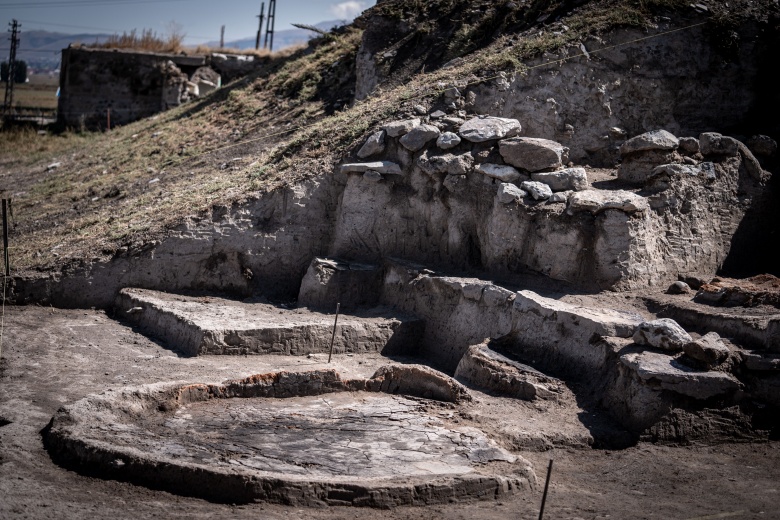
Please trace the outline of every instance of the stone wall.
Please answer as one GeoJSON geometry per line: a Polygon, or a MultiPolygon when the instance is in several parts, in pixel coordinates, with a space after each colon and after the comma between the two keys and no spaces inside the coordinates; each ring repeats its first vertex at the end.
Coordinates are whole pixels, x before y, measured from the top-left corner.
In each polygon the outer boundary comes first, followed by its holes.
{"type": "Polygon", "coordinates": [[[103,128],[107,126],[109,108],[112,126],[126,124],[203,96],[220,87],[223,81],[229,81],[255,70],[265,62],[252,56],[217,54],[196,56],[150,53],[113,49],[94,49],[79,47],[70,47],[62,51],[58,113],[59,122],[69,127],[103,128]]]}

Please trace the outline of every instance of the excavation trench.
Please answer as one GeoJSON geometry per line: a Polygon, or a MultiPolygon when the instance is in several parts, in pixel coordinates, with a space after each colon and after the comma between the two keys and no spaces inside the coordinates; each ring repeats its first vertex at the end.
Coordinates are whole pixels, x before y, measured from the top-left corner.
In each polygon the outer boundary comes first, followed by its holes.
{"type": "Polygon", "coordinates": [[[490,497],[527,488],[533,477],[512,451],[560,446],[627,445],[643,437],[662,442],[708,441],[731,437],[762,439],[780,432],[775,412],[780,404],[780,315],[773,308],[755,317],[729,311],[716,313],[690,296],[657,306],[652,300],[679,278],[709,280],[725,264],[744,215],[761,210],[745,193],[766,202],[767,174],[744,144],[715,132],[682,139],[659,129],[624,142],[618,171],[564,167],[566,150],[560,143],[522,136],[518,120],[478,117],[446,123],[464,139],[416,119],[392,122],[365,143],[378,148],[357,155],[367,161],[345,163],[332,172],[184,222],[164,240],[119,252],[110,262],[85,262],[56,275],[13,280],[11,299],[80,307],[114,307],[115,314],[184,356],[265,355],[281,360],[317,358],[330,353],[355,360],[380,355],[398,364],[363,382],[314,373],[292,372],[296,387],[282,385],[277,372],[240,383],[169,385],[88,398],[57,415],[48,437],[53,453],[82,465],[96,465],[111,475],[163,485],[167,489],[225,501],[267,500],[302,505],[345,504],[384,507],[490,497]],[[439,401],[451,402],[475,432],[431,414],[439,401]],[[237,394],[231,388],[262,386],[272,379],[273,394],[237,394]],[[696,337],[668,322],[655,323],[658,315],[677,317],[696,337]],[[466,394],[485,404],[468,409],[466,394]],[[395,459],[408,462],[396,472],[388,464],[395,459]],[[339,303],[343,311],[337,326],[332,313],[339,303]],[[198,476],[208,475],[209,486],[198,485],[198,476]],[[268,303],[297,301],[297,308],[268,303]],[[359,463],[346,455],[353,451],[363,456],[359,463]],[[409,359],[438,369],[408,365],[409,359]]]}

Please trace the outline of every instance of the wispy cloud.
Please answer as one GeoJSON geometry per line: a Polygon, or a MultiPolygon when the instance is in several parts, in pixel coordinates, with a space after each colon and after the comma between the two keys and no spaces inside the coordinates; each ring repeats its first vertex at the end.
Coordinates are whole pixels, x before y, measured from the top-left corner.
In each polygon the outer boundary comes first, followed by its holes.
{"type": "Polygon", "coordinates": [[[367,2],[350,0],[331,5],[330,10],[339,20],[352,20],[364,10],[367,6],[367,2]]]}

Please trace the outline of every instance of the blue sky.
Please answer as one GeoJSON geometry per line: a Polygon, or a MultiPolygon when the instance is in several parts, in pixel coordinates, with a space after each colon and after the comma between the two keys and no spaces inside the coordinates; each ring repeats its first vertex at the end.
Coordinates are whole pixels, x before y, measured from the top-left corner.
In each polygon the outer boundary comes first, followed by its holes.
{"type": "MultiPolygon", "coordinates": [[[[225,41],[254,36],[257,30],[258,18],[262,0],[0,0],[0,25],[4,26],[14,18],[22,22],[22,31],[37,29],[68,33],[124,32],[134,29],[151,29],[162,35],[175,23],[187,36],[184,43],[192,45],[209,41],[219,40],[220,26],[226,25],[225,41]]],[[[313,24],[327,20],[350,20],[366,8],[375,4],[375,0],[277,0],[276,19],[276,30],[289,29],[291,23],[313,24]]],[[[265,0],[267,11],[269,1],[265,0]]]]}

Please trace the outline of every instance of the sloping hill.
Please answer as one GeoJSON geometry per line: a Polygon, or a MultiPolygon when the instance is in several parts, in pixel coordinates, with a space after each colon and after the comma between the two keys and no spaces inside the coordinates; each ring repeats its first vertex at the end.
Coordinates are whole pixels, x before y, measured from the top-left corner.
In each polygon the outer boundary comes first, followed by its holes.
{"type": "MultiPolygon", "coordinates": [[[[414,115],[414,106],[435,107],[446,102],[445,91],[453,87],[474,92],[476,103],[470,109],[482,113],[496,96],[478,93],[480,87],[501,91],[505,77],[549,61],[578,59],[588,64],[581,45],[609,47],[614,28],[631,28],[647,36],[668,32],[684,35],[686,26],[704,27],[724,53],[712,55],[711,65],[726,64],[735,44],[728,39],[737,27],[772,37],[774,4],[747,3],[745,9],[722,10],[714,3],[704,12],[677,1],[661,0],[631,3],[610,1],[515,4],[493,8],[491,1],[467,10],[456,0],[441,0],[420,5],[411,1],[379,3],[352,26],[311,42],[308,49],[279,60],[255,76],[232,84],[202,101],[102,135],[64,134],[56,137],[3,133],[2,187],[15,198],[14,267],[18,270],[49,270],[113,257],[117,252],[138,251],[158,241],[189,215],[206,213],[214,206],[229,206],[318,175],[326,175],[378,125],[390,119],[414,115]],[[352,104],[352,97],[362,89],[370,92],[372,81],[374,92],[368,99],[352,104]],[[389,27],[384,44],[376,40],[377,27],[389,27]],[[461,60],[444,62],[455,55],[461,60]]],[[[549,132],[568,132],[563,121],[549,132]]],[[[641,117],[632,135],[651,128],[640,129],[641,117]]]]}

